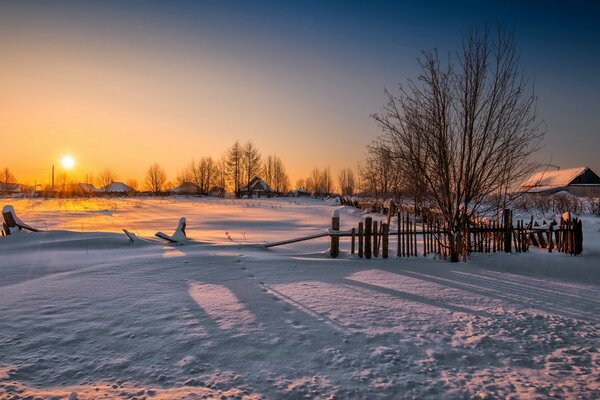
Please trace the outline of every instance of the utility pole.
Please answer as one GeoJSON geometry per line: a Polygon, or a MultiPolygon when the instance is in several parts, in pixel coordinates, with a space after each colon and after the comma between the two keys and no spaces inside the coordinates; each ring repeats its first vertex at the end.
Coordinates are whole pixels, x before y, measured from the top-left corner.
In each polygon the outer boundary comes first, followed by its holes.
{"type": "Polygon", "coordinates": [[[52,165],[52,196],[54,196],[54,165],[52,165]]]}

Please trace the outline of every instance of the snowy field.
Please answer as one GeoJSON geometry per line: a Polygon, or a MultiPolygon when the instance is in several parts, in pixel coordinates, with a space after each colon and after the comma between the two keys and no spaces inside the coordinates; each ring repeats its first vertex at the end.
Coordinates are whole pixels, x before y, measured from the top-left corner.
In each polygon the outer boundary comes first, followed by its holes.
{"type": "MultiPolygon", "coordinates": [[[[600,398],[600,218],[584,217],[584,255],[576,257],[537,250],[527,254],[477,255],[467,264],[453,264],[429,258],[360,260],[349,255],[349,242],[342,239],[340,258],[329,259],[327,238],[268,250],[252,245],[315,233],[328,228],[335,203],[309,199],[237,200],[169,198],[165,199],[33,200],[0,199],[0,206],[10,202],[24,222],[51,231],[0,237],[0,399],[102,398],[142,399],[259,398],[437,398],[600,398]],[[148,239],[158,230],[171,233],[182,215],[188,219],[187,233],[194,241],[178,247],[150,241],[129,242],[120,229],[126,228],[148,239]]],[[[364,216],[357,209],[341,208],[341,229],[348,229],[364,216]]]]}

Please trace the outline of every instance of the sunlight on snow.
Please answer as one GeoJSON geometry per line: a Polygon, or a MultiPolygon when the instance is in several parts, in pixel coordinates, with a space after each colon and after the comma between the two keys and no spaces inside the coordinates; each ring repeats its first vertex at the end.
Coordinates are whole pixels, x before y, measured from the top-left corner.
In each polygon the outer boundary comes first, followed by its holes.
{"type": "Polygon", "coordinates": [[[180,250],[174,248],[170,248],[166,250],[163,255],[164,258],[172,258],[185,256],[185,253],[180,250]]]}
{"type": "Polygon", "coordinates": [[[256,322],[256,316],[247,309],[234,293],[223,285],[219,285],[197,282],[193,282],[189,284],[188,293],[201,309],[205,311],[212,320],[217,324],[220,329],[227,331],[236,331],[241,334],[249,333],[261,327],[256,322]]]}

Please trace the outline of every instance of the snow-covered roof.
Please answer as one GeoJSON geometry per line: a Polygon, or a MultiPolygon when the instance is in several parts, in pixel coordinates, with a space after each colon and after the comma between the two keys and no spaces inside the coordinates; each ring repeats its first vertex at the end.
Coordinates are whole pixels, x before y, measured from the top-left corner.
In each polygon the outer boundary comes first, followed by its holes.
{"type": "Polygon", "coordinates": [[[119,193],[134,192],[135,190],[129,186],[124,183],[120,182],[112,182],[112,183],[101,188],[100,191],[112,193],[119,193]]]}
{"type": "Polygon", "coordinates": [[[187,192],[198,191],[199,187],[195,184],[192,182],[188,182],[186,181],[181,184],[175,188],[174,187],[173,192],[178,193],[183,193],[187,192]]]}
{"type": "Polygon", "coordinates": [[[562,188],[567,186],[574,180],[588,169],[587,167],[577,167],[579,168],[574,168],[551,171],[543,171],[535,173],[526,181],[521,185],[525,189],[529,189],[532,191],[544,191],[562,188]]]}
{"type": "Polygon", "coordinates": [[[271,192],[272,190],[270,186],[261,178],[257,177],[254,177],[250,182],[248,186],[251,191],[254,191],[258,189],[261,189],[266,192],[271,192]]]}
{"type": "Polygon", "coordinates": [[[87,183],[79,183],[79,186],[83,191],[88,192],[95,192],[99,190],[97,189],[96,189],[94,185],[87,183]]]}

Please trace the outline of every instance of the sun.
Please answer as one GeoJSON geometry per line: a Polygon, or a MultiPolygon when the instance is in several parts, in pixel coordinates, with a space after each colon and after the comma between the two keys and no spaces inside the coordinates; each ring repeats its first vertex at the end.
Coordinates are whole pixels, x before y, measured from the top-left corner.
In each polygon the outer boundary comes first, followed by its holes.
{"type": "Polygon", "coordinates": [[[62,166],[66,169],[72,169],[75,165],[75,161],[73,157],[71,156],[64,156],[61,161],[62,166]]]}

